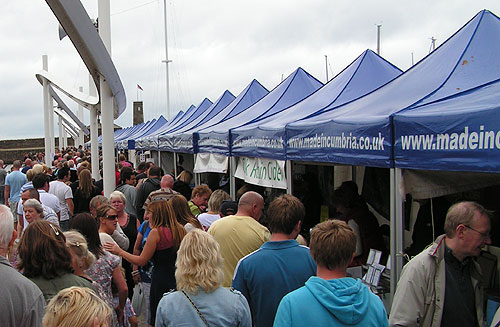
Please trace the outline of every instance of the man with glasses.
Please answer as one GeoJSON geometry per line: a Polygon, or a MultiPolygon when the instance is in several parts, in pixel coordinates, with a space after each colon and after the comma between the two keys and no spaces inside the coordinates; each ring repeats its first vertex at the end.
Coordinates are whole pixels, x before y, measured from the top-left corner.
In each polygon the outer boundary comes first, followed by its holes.
{"type": "Polygon", "coordinates": [[[438,237],[433,244],[410,261],[403,269],[393,301],[389,322],[390,326],[484,326],[483,303],[483,291],[481,285],[481,274],[479,265],[474,258],[480,255],[482,247],[491,243],[490,234],[490,213],[480,204],[473,202],[460,202],[451,206],[447,214],[444,226],[445,235],[438,237]]]}

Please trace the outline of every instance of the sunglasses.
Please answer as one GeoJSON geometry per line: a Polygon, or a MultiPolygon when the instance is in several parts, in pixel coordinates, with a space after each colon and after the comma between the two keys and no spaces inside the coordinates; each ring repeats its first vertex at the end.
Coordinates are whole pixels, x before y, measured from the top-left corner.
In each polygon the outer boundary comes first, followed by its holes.
{"type": "Polygon", "coordinates": [[[109,220],[113,220],[118,219],[118,215],[107,215],[103,218],[105,218],[109,220]]]}

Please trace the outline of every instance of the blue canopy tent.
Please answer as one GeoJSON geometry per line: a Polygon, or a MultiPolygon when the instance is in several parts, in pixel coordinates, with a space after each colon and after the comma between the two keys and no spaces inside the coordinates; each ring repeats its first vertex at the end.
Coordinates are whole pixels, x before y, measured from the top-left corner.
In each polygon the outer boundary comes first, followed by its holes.
{"type": "Polygon", "coordinates": [[[366,50],[341,72],[321,88],[296,104],[266,118],[250,124],[231,130],[232,154],[240,156],[261,157],[273,159],[286,160],[285,142],[285,124],[322,112],[327,106],[338,106],[351,101],[362,96],[386,83],[401,74],[400,70],[370,50],[366,50]]]}
{"type": "Polygon", "coordinates": [[[133,141],[134,141],[139,138],[147,136],[152,134],[162,127],[169,123],[168,122],[163,116],[161,116],[156,120],[154,121],[145,128],[124,139],[118,142],[118,148],[121,149],[127,149],[128,147],[128,141],[132,140],[133,141]]]}
{"type": "MultiPolygon", "coordinates": [[[[176,135],[190,130],[196,127],[201,125],[212,118],[219,113],[233,101],[235,97],[232,93],[226,90],[216,101],[199,116],[183,126],[178,126],[178,127],[168,131],[168,133],[163,135],[159,136],[158,140],[159,144],[159,148],[163,151],[179,151],[179,140],[176,135]]],[[[192,147],[192,142],[187,146],[192,147]]]]}
{"type": "MultiPolygon", "coordinates": [[[[357,100],[339,107],[328,108],[324,113],[287,125],[287,158],[290,159],[392,168],[394,164],[394,114],[407,109],[432,103],[458,94],[498,79],[498,65],[494,64],[498,55],[498,31],[499,19],[488,11],[481,11],[439,47],[406,72],[380,88],[357,100]]],[[[398,255],[403,249],[402,199],[400,193],[396,191],[402,182],[400,169],[390,169],[391,201],[391,255],[392,259],[391,276],[391,292],[393,292],[402,267],[402,258],[398,255]]],[[[419,129],[417,121],[414,125],[415,130],[419,129]]]]}
{"type": "MultiPolygon", "coordinates": [[[[145,136],[142,136],[136,139],[135,142],[136,149],[141,150],[157,150],[158,146],[158,136],[165,131],[168,130],[168,126],[172,126],[186,113],[181,110],[176,115],[173,119],[157,129],[157,130],[145,136]]],[[[193,108],[194,111],[195,106],[192,104],[188,111],[193,108]]]]}
{"type": "Polygon", "coordinates": [[[126,136],[123,136],[118,139],[115,139],[115,147],[120,147],[121,142],[125,141],[125,144],[128,139],[134,139],[139,136],[144,134],[150,128],[155,124],[157,120],[156,119],[152,119],[152,120],[146,122],[140,125],[140,127],[135,129],[134,130],[133,132],[126,136]]]}
{"type": "Polygon", "coordinates": [[[187,125],[192,121],[196,119],[200,116],[204,114],[212,105],[214,103],[207,98],[205,98],[199,106],[197,106],[195,110],[190,113],[188,112],[179,119],[177,123],[173,124],[172,126],[168,126],[167,130],[162,132],[160,135],[164,135],[172,132],[173,131],[183,127],[187,125]]]}
{"type": "Polygon", "coordinates": [[[383,167],[393,167],[392,144],[392,115],[403,109],[432,102],[464,91],[496,79],[499,75],[493,67],[473,71],[480,63],[489,62],[498,52],[494,54],[484,45],[497,39],[491,37],[498,29],[498,18],[487,11],[482,11],[439,47],[418,63],[400,76],[376,90],[361,98],[340,107],[335,106],[328,108],[322,113],[306,119],[291,123],[286,126],[287,138],[287,159],[383,167]]]}
{"type": "Polygon", "coordinates": [[[438,170],[457,171],[500,172],[500,80],[433,103],[408,109],[394,115],[395,144],[394,153],[396,166],[400,168],[438,170]]]}
{"type": "Polygon", "coordinates": [[[323,84],[302,69],[298,68],[269,93],[257,102],[248,108],[217,124],[199,131],[199,151],[222,154],[226,156],[230,155],[229,129],[237,127],[259,120],[263,119],[285,108],[298,102],[321,87],[323,84]]]}
{"type": "Polygon", "coordinates": [[[460,78],[456,78],[450,87],[466,91],[472,83],[481,86],[426,105],[415,106],[394,114],[394,157],[396,166],[401,168],[458,171],[500,172],[500,134],[498,133],[500,124],[500,58],[500,19],[489,12],[485,11],[479,14],[483,19],[477,29],[476,36],[463,54],[462,64],[457,67],[460,71],[460,78]]]}
{"type": "Polygon", "coordinates": [[[176,148],[179,152],[188,153],[193,153],[198,152],[198,131],[211,127],[221,122],[234,116],[250,107],[270,92],[256,80],[254,78],[234,100],[216,115],[191,130],[181,133],[176,134],[177,142],[176,148]]]}

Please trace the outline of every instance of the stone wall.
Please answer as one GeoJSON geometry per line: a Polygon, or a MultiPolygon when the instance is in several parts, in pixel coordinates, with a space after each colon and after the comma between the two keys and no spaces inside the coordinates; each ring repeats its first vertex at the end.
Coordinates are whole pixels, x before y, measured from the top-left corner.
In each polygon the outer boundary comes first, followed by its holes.
{"type": "MultiPolygon", "coordinates": [[[[23,160],[25,152],[44,152],[44,138],[35,138],[31,139],[5,140],[0,140],[0,157],[4,162],[6,164],[11,164],[15,159],[23,160]]],[[[72,138],[68,138],[68,145],[73,146],[74,142],[72,138]]],[[[55,137],[55,146],[58,147],[59,139],[55,137]]]]}

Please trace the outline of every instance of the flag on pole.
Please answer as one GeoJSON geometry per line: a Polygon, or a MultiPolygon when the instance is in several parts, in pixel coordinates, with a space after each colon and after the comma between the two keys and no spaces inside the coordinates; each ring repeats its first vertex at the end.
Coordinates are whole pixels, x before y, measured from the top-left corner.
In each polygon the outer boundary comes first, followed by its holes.
{"type": "Polygon", "coordinates": [[[138,84],[137,83],[137,88],[142,91],[143,91],[143,88],[138,84]]]}

